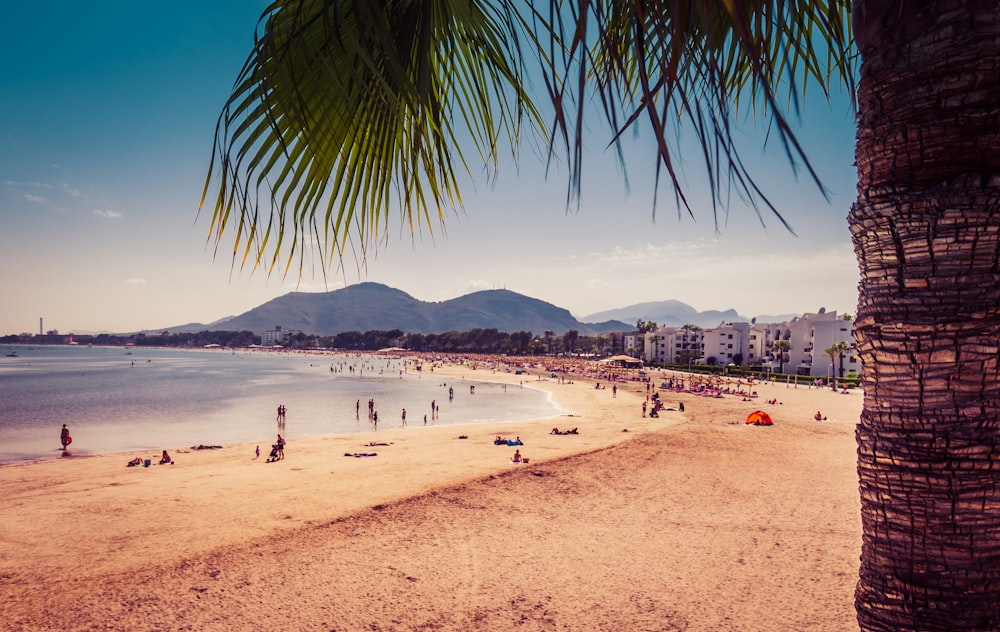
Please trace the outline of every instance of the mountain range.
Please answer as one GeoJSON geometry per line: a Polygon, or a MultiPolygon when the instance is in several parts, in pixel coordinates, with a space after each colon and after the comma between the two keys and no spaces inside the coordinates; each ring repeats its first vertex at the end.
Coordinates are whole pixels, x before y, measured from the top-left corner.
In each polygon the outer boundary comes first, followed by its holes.
{"type": "Polygon", "coordinates": [[[641,303],[619,309],[597,313],[579,320],[564,308],[507,290],[480,291],[442,302],[421,301],[400,290],[372,282],[364,282],[326,293],[292,292],[267,302],[240,315],[215,321],[209,325],[195,323],[165,328],[172,333],[195,332],[206,330],[251,331],[258,332],[280,328],[318,335],[334,335],[342,332],[398,329],[408,333],[438,333],[493,328],[505,332],[528,331],[538,335],[549,330],[559,335],[573,329],[584,335],[592,335],[633,329],[638,320],[651,321],[663,326],[678,326],[689,323],[704,327],[714,327],[725,321],[746,320],[734,310],[700,312],[677,300],[641,303]]]}
{"type": "Polygon", "coordinates": [[[584,320],[616,320],[634,324],[639,320],[654,322],[661,326],[679,326],[685,324],[693,324],[703,328],[716,327],[722,322],[747,321],[732,308],[724,311],[712,310],[700,312],[685,303],[675,300],[660,301],[639,303],[623,308],[604,311],[587,316],[584,320]]]}

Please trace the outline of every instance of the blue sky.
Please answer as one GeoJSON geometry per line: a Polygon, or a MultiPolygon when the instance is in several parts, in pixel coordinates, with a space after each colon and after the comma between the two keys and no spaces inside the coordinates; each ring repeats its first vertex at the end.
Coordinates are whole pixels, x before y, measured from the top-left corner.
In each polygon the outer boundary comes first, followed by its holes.
{"type": "Polygon", "coordinates": [[[697,217],[678,216],[669,191],[662,185],[655,219],[652,212],[653,168],[648,136],[627,140],[630,191],[604,148],[608,138],[596,132],[588,145],[582,204],[578,212],[565,212],[565,175],[555,171],[544,177],[544,163],[525,147],[518,165],[504,164],[495,183],[477,180],[463,188],[465,208],[439,225],[412,236],[397,218],[377,252],[362,264],[347,261],[344,271],[290,278],[233,268],[223,246],[218,257],[207,238],[209,216],[198,217],[197,207],[209,161],[216,119],[250,47],[259,15],[269,2],[250,0],[78,3],[16,3],[4,11],[8,28],[0,42],[0,304],[0,334],[37,331],[40,316],[47,330],[124,332],[214,320],[241,313],[289,291],[328,291],[361,281],[385,283],[426,301],[446,300],[476,290],[502,287],[567,308],[578,317],[639,302],[677,299],[700,310],[734,308],[745,317],[826,309],[854,313],[858,275],[845,218],[855,194],[853,117],[846,100],[808,99],[797,131],[831,194],[828,202],[808,178],[795,178],[777,142],[761,148],[760,134],[747,125],[747,158],[763,187],[796,230],[792,236],[773,218],[765,217],[765,226],[737,200],[717,233],[694,154],[687,172],[697,217]]]}

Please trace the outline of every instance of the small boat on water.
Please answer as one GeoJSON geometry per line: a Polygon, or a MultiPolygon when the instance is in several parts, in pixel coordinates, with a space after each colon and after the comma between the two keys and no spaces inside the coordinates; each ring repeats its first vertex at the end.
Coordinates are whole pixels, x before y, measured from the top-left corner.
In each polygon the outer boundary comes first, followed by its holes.
{"type": "Polygon", "coordinates": [[[11,351],[5,355],[8,357],[19,357],[19,354],[15,351],[11,351]]]}

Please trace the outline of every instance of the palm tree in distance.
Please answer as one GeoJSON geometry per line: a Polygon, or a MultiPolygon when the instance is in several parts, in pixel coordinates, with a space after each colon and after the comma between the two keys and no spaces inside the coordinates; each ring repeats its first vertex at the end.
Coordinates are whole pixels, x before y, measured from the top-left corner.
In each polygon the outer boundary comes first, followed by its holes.
{"type": "Polygon", "coordinates": [[[662,361],[658,353],[658,342],[662,337],[658,334],[654,333],[649,336],[651,352],[651,356],[646,361],[653,362],[658,362],[662,361]]]}
{"type": "Polygon", "coordinates": [[[830,364],[831,386],[832,390],[837,390],[837,379],[835,363],[840,350],[836,344],[834,344],[824,350],[830,359],[830,364]]]}
{"type": "Polygon", "coordinates": [[[839,359],[839,371],[838,375],[842,380],[844,376],[844,360],[845,354],[851,350],[851,345],[845,341],[838,341],[833,345],[837,352],[837,355],[839,359]]]}
{"type": "Polygon", "coordinates": [[[783,369],[784,365],[785,354],[790,350],[790,343],[786,340],[776,340],[772,345],[771,349],[773,353],[777,354],[779,361],[779,374],[785,373],[783,369]]]}
{"type": "Polygon", "coordinates": [[[712,192],[712,212],[724,207],[731,190],[754,202],[758,213],[777,212],[749,176],[734,146],[731,124],[747,109],[766,114],[790,159],[801,162],[818,182],[785,119],[783,93],[792,103],[808,81],[824,90],[842,81],[853,94],[851,27],[861,62],[856,94],[858,195],[847,218],[861,274],[854,333],[866,392],[857,435],[863,545],[855,603],[863,630],[1000,629],[1000,506],[996,473],[1000,465],[1000,271],[1000,63],[1000,12],[997,0],[856,0],[845,0],[776,2],[598,1],[537,3],[463,0],[277,0],[262,17],[258,38],[222,115],[206,191],[217,246],[232,232],[234,263],[302,274],[310,244],[316,243],[322,271],[353,252],[360,260],[388,234],[393,209],[411,230],[429,230],[460,202],[459,175],[497,166],[501,149],[532,133],[569,164],[568,204],[579,191],[587,102],[597,102],[616,139],[639,124],[651,128],[657,140],[657,173],[671,183],[678,208],[693,212],[678,176],[674,133],[682,126],[699,138],[712,192]],[[555,114],[545,121],[525,88],[527,76],[540,77],[555,114]]]}

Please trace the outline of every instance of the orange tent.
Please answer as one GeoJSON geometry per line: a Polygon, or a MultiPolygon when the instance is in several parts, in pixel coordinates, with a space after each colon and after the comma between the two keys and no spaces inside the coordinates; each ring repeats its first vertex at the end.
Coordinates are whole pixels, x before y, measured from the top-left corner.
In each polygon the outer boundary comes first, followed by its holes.
{"type": "Polygon", "coordinates": [[[773,422],[769,415],[765,412],[757,410],[751,413],[746,420],[746,424],[761,425],[766,425],[768,426],[773,424],[773,422]]]}

